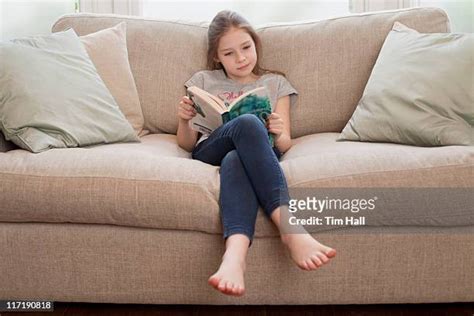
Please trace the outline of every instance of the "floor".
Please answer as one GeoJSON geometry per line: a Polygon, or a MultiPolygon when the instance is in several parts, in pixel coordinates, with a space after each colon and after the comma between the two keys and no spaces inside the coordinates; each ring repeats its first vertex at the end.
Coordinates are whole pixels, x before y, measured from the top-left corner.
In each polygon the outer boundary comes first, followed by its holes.
{"type": "Polygon", "coordinates": [[[120,304],[66,303],[55,302],[54,312],[18,312],[12,313],[0,312],[0,316],[13,315],[33,315],[38,316],[42,315],[53,316],[65,315],[72,316],[109,315],[141,315],[157,315],[161,316],[182,315],[202,316],[206,315],[239,316],[281,316],[288,315],[301,316],[320,315],[341,316],[345,315],[356,316],[458,316],[474,316],[474,303],[427,304],[375,305],[316,305],[294,306],[257,306],[253,305],[241,306],[220,306],[198,305],[144,305],[120,304]]]}

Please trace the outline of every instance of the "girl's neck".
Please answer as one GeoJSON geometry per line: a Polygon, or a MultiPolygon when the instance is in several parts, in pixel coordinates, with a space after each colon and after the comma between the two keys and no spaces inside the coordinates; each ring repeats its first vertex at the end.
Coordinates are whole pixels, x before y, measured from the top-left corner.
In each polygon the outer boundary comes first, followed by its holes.
{"type": "Polygon", "coordinates": [[[247,76],[248,77],[240,78],[232,78],[227,75],[227,78],[241,84],[253,83],[257,81],[257,80],[261,77],[253,73],[252,73],[247,76]]]}

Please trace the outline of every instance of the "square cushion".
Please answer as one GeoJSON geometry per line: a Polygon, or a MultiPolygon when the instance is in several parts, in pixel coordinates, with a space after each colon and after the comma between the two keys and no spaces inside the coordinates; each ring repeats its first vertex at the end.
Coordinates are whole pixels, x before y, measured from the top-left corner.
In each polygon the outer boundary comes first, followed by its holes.
{"type": "Polygon", "coordinates": [[[126,23],[122,22],[113,27],[80,37],[81,41],[85,47],[100,76],[119,106],[122,112],[140,137],[148,133],[144,128],[144,121],[137,90],[133,76],[130,67],[128,56],[126,37],[126,23]]]}
{"type": "Polygon", "coordinates": [[[122,113],[113,97],[103,82],[76,33],[72,30],[46,36],[40,36],[17,39],[7,42],[0,42],[0,108],[0,127],[6,138],[23,148],[36,153],[52,148],[73,147],[104,143],[139,141],[135,132],[122,113]]]}
{"type": "Polygon", "coordinates": [[[346,140],[400,143],[421,146],[456,145],[474,145],[474,85],[473,81],[474,65],[474,34],[464,33],[444,33],[422,34],[400,23],[396,22],[386,39],[360,101],[350,120],[342,132],[339,140],[346,140]]]}

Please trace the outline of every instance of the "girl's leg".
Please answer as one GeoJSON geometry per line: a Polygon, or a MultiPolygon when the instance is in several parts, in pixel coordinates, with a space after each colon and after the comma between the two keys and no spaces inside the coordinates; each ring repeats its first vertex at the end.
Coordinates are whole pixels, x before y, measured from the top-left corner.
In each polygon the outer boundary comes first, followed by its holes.
{"type": "MultiPolygon", "coordinates": [[[[235,149],[243,167],[254,190],[258,201],[268,217],[280,219],[280,212],[272,216],[275,210],[278,210],[280,205],[287,205],[289,201],[288,191],[285,178],[274,149],[269,145],[267,130],[262,122],[253,115],[243,115],[223,125],[213,132],[208,139],[195,148],[192,157],[213,165],[219,165],[227,153],[235,149]]],[[[307,234],[294,234],[290,236],[282,234],[282,241],[289,247],[293,259],[300,267],[311,269],[315,266],[308,266],[307,260],[317,260],[312,256],[317,252],[321,252],[319,243],[307,234]]],[[[243,247],[242,237],[247,235],[238,233],[227,239],[226,244],[226,249],[237,249],[236,253],[245,248],[244,252],[236,256],[245,259],[247,247],[243,247]],[[237,246],[234,246],[234,239],[237,246]]],[[[327,250],[327,256],[333,256],[333,252],[327,250]]],[[[215,278],[210,278],[210,283],[215,285],[215,278]]],[[[228,258],[236,257],[224,255],[223,262],[228,258]]],[[[241,293],[238,289],[230,293],[241,293]]],[[[229,290],[226,284],[225,293],[229,290]]],[[[243,277],[244,268],[241,268],[243,277]]],[[[241,283],[237,279],[235,283],[241,283]]]]}
{"type": "MultiPolygon", "coordinates": [[[[225,124],[220,134],[222,138],[213,142],[220,142],[224,139],[231,140],[227,145],[236,149],[254,189],[258,200],[268,217],[272,219],[281,232],[281,239],[288,248],[292,258],[299,267],[306,270],[313,270],[325,263],[336,254],[335,250],[324,245],[315,240],[302,226],[297,233],[294,226],[291,232],[283,232],[280,222],[280,206],[289,204],[289,195],[286,180],[279,164],[278,158],[268,142],[267,131],[263,123],[253,115],[243,115],[225,124]]],[[[212,142],[207,145],[212,146],[212,142]]]]}
{"type": "Polygon", "coordinates": [[[279,164],[278,157],[268,141],[268,132],[263,123],[254,114],[244,114],[223,125],[213,132],[210,137],[197,147],[193,154],[193,158],[215,165],[218,165],[227,153],[235,148],[257,197],[259,203],[268,217],[278,206],[289,203],[288,191],[285,178],[282,170],[279,164]]]}
{"type": "Polygon", "coordinates": [[[221,183],[220,196],[220,202],[221,216],[224,229],[224,239],[226,239],[226,250],[221,264],[217,272],[210,277],[208,281],[210,285],[226,294],[235,295],[242,295],[245,290],[244,281],[245,261],[248,249],[253,241],[254,229],[258,208],[258,202],[250,182],[238,154],[236,150],[232,150],[227,153],[221,163],[220,174],[221,183]]]}
{"type": "Polygon", "coordinates": [[[221,215],[224,231],[223,239],[227,239],[231,235],[239,233],[244,235],[249,239],[249,248],[252,244],[255,227],[255,224],[259,205],[254,190],[240,159],[239,155],[235,149],[226,154],[221,163],[220,174],[220,194],[219,198],[221,215]]]}
{"type": "Polygon", "coordinates": [[[258,208],[258,202],[250,182],[231,138],[224,133],[238,124],[233,121],[220,127],[211,134],[209,138],[195,148],[192,155],[193,158],[214,165],[220,165],[220,207],[226,250],[222,258],[222,262],[217,272],[208,279],[210,285],[226,294],[233,295],[242,295],[245,290],[244,281],[245,261],[248,249],[251,245],[253,239],[254,229],[258,208]]]}

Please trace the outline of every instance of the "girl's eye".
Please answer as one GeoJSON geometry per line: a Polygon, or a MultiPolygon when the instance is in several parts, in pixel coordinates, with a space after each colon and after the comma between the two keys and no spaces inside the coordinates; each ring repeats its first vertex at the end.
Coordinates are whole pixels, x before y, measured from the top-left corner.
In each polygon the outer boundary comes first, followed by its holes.
{"type": "Polygon", "coordinates": [[[232,53],[227,53],[223,56],[227,56],[231,54],[232,53]]]}
{"type": "Polygon", "coordinates": [[[246,47],[243,48],[246,49],[250,48],[250,46],[246,46],[246,47]]]}

